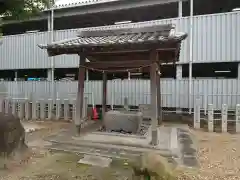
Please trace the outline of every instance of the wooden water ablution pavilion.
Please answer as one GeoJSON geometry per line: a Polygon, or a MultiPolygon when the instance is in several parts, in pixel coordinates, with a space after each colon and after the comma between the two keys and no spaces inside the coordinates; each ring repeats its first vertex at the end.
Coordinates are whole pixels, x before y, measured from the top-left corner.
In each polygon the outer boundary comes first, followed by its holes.
{"type": "Polygon", "coordinates": [[[74,122],[78,132],[80,132],[81,124],[83,116],[82,112],[84,96],[84,82],[86,69],[94,71],[98,71],[102,72],[103,85],[102,98],[102,115],[103,119],[106,112],[107,98],[107,73],[126,72],[135,72],[143,69],[150,72],[151,94],[151,112],[152,144],[157,144],[157,128],[161,123],[161,103],[160,80],[161,71],[160,69],[161,63],[176,63],[179,59],[181,42],[187,37],[187,33],[176,32],[175,28],[172,24],[158,25],[142,27],[116,28],[115,26],[106,28],[80,30],[76,38],[72,39],[68,39],[44,45],[37,45],[43,49],[47,49],[48,55],[53,56],[65,54],[79,54],[79,70],[78,87],[76,120],[74,122]]]}

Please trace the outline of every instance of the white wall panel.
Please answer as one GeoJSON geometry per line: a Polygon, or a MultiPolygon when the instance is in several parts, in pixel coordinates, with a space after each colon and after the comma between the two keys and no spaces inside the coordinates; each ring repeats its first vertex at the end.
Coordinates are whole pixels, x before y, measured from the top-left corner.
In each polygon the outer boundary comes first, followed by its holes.
{"type": "MultiPolygon", "coordinates": [[[[239,80],[231,79],[200,79],[196,80],[193,80],[193,92],[192,96],[193,102],[198,98],[200,99],[202,108],[206,108],[209,103],[214,105],[214,108],[221,108],[222,104],[227,103],[230,109],[235,109],[236,104],[240,104],[240,84],[239,80]]],[[[116,81],[108,81],[107,98],[108,105],[114,104],[115,105],[123,105],[124,99],[127,96],[129,100],[129,104],[133,105],[146,104],[150,103],[150,80],[118,80],[116,81]]],[[[162,104],[163,107],[169,107],[188,108],[188,101],[189,97],[188,90],[188,80],[180,80],[162,79],[161,82],[162,104]]],[[[2,82],[0,86],[5,86],[9,96],[23,98],[27,97],[42,98],[51,98],[51,82],[45,82],[2,82]]],[[[102,100],[102,81],[85,81],[85,96],[89,98],[89,104],[101,104],[102,100]]],[[[62,99],[66,98],[75,99],[77,91],[77,82],[55,82],[57,96],[62,99]]]]}
{"type": "MultiPolygon", "coordinates": [[[[240,12],[231,12],[229,13],[195,16],[193,20],[193,63],[210,62],[223,62],[240,61],[240,53],[239,49],[240,45],[240,12]]],[[[18,35],[8,36],[3,37],[3,43],[0,49],[0,69],[18,69],[41,68],[51,68],[51,63],[50,58],[47,57],[47,52],[38,48],[37,44],[49,43],[50,37],[49,39],[50,32],[41,32],[39,33],[34,33],[18,35]]],[[[184,18],[179,18],[160,20],[131,24],[131,26],[150,26],[154,24],[164,24],[171,23],[176,25],[177,31],[189,32],[189,17],[182,17],[184,18]]],[[[78,55],[63,55],[61,56],[55,56],[55,62],[56,68],[78,67],[78,55]]],[[[55,40],[61,40],[76,37],[77,29],[71,30],[63,30],[54,32],[54,36],[55,40]]],[[[183,42],[180,57],[180,63],[189,63],[189,37],[183,42]]],[[[107,29],[110,27],[98,27],[92,29],[107,29]]],[[[124,26],[130,26],[125,24],[126,25],[117,25],[113,27],[117,28],[124,26]]]]}

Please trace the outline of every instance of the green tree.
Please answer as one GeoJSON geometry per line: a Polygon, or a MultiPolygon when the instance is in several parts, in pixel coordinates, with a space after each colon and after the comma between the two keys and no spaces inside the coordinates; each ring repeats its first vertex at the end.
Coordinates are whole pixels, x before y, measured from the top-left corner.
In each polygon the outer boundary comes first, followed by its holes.
{"type": "Polygon", "coordinates": [[[0,0],[0,45],[1,43],[1,34],[2,36],[1,30],[1,26],[3,21],[6,20],[25,20],[32,17],[37,15],[43,10],[50,7],[53,3],[54,5],[54,0],[0,0]]]}
{"type": "Polygon", "coordinates": [[[3,1],[0,5],[0,14],[3,20],[20,20],[27,19],[31,17],[36,15],[43,10],[49,7],[51,3],[54,3],[50,0],[4,0],[3,1]]]}

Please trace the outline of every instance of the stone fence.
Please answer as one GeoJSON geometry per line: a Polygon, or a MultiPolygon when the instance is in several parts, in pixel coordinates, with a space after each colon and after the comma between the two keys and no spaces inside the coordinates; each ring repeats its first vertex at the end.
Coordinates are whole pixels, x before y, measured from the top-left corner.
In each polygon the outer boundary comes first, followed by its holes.
{"type": "Polygon", "coordinates": [[[194,109],[194,128],[196,129],[200,129],[204,128],[209,132],[221,132],[225,133],[228,132],[239,133],[240,131],[240,104],[236,104],[235,110],[229,109],[227,104],[222,104],[222,106],[221,110],[217,110],[213,108],[213,104],[208,104],[207,109],[207,113],[205,113],[201,112],[200,107],[200,101],[198,98],[195,102],[194,109]]]}
{"type": "MultiPolygon", "coordinates": [[[[75,119],[76,117],[76,99],[72,100],[66,99],[62,100],[58,99],[55,100],[51,99],[39,99],[35,100],[23,99],[16,99],[12,98],[12,99],[1,98],[0,101],[0,112],[6,113],[7,114],[11,113],[17,116],[22,120],[60,120],[71,121],[75,119]]],[[[83,115],[84,119],[88,119],[89,117],[88,103],[87,102],[88,100],[85,96],[83,110],[83,115]]]]}

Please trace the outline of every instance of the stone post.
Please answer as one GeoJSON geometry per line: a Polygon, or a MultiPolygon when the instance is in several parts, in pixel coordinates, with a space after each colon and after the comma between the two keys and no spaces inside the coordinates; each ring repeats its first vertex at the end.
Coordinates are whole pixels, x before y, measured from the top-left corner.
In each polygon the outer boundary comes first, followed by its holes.
{"type": "Polygon", "coordinates": [[[4,101],[3,97],[0,96],[0,112],[4,112],[4,101]]]}
{"type": "Polygon", "coordinates": [[[28,99],[26,99],[25,102],[25,120],[30,120],[30,113],[31,115],[30,110],[30,104],[28,99]]]}
{"type": "MultiPolygon", "coordinates": [[[[180,89],[181,88],[182,72],[182,65],[176,65],[176,89],[180,89]]],[[[176,97],[176,112],[177,114],[181,114],[182,113],[181,104],[181,100],[184,99],[180,93],[182,92],[178,91],[177,90],[176,97]]]]}
{"type": "Polygon", "coordinates": [[[124,97],[124,109],[128,111],[129,111],[128,98],[126,97],[124,97]]]}
{"type": "Polygon", "coordinates": [[[34,98],[32,101],[32,118],[33,120],[37,120],[37,102],[34,98]]]}
{"type": "Polygon", "coordinates": [[[59,120],[60,118],[61,102],[60,99],[56,99],[56,120],[59,120]]]}
{"type": "Polygon", "coordinates": [[[15,106],[17,106],[16,101],[12,99],[12,114],[15,115],[16,115],[16,111],[17,107],[15,106]]]}
{"type": "Polygon", "coordinates": [[[213,132],[214,126],[213,128],[214,124],[214,120],[213,117],[214,119],[213,110],[213,104],[209,104],[208,107],[208,130],[209,132],[213,132]]]}
{"type": "Polygon", "coordinates": [[[24,116],[24,103],[21,101],[19,101],[19,105],[18,103],[19,107],[18,116],[20,119],[21,120],[23,120],[24,116]]]}
{"type": "Polygon", "coordinates": [[[240,131],[240,104],[237,104],[236,107],[236,113],[235,111],[236,115],[236,133],[239,133],[240,131]]]}
{"type": "Polygon", "coordinates": [[[45,119],[45,113],[46,115],[45,110],[46,104],[45,106],[45,101],[46,100],[42,99],[40,101],[40,119],[43,120],[45,119]]]}
{"type": "Polygon", "coordinates": [[[194,109],[194,128],[196,129],[200,129],[200,99],[196,99],[194,109]]]}
{"type": "Polygon", "coordinates": [[[226,133],[227,131],[227,124],[228,112],[228,108],[226,104],[223,104],[222,107],[221,116],[222,114],[222,120],[221,118],[222,122],[222,132],[226,133]]]}
{"type": "Polygon", "coordinates": [[[48,99],[48,115],[47,119],[50,120],[52,120],[53,116],[52,118],[53,104],[53,100],[52,99],[48,99]]]}
{"type": "Polygon", "coordinates": [[[4,102],[4,110],[5,114],[8,114],[10,111],[10,103],[9,99],[6,98],[4,102]]]}
{"type": "Polygon", "coordinates": [[[72,107],[72,117],[73,123],[77,117],[75,116],[77,116],[76,113],[76,100],[73,100],[72,107]]]}
{"type": "Polygon", "coordinates": [[[69,100],[68,99],[64,99],[64,120],[67,120],[65,121],[69,120],[69,100]]]}

